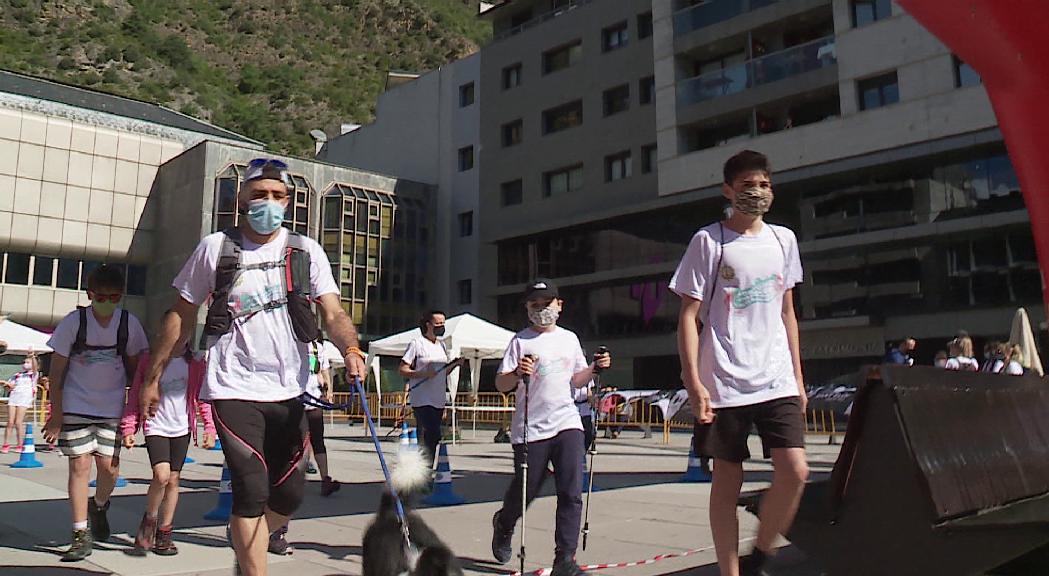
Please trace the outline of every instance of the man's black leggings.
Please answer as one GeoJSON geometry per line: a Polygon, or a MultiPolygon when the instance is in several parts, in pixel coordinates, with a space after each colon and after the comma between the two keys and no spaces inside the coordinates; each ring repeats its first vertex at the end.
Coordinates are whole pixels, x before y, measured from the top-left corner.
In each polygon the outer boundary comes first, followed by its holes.
{"type": "MultiPolygon", "coordinates": [[[[584,456],[584,439],[582,430],[565,430],[552,438],[528,443],[528,466],[527,499],[529,504],[543,487],[547,474],[547,462],[553,462],[557,497],[555,531],[555,560],[570,559],[575,556],[581,524],[583,475],[580,463],[584,456]]],[[[514,444],[515,475],[504,497],[503,506],[498,518],[500,531],[510,531],[521,515],[521,464],[524,459],[525,449],[523,444],[514,444]]],[[[537,521],[535,525],[543,525],[544,521],[537,521]]]]}

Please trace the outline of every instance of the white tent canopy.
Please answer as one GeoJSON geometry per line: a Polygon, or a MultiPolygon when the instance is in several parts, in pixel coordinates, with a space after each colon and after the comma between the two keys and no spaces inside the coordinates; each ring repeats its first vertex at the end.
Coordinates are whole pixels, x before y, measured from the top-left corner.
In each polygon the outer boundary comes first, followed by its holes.
{"type": "MultiPolygon", "coordinates": [[[[463,314],[445,320],[446,333],[441,339],[451,359],[462,358],[467,360],[470,368],[470,392],[476,396],[479,388],[482,360],[493,359],[501,359],[514,334],[506,329],[469,314],[463,314]]],[[[402,357],[411,342],[422,335],[419,327],[372,342],[368,347],[368,357],[367,364],[372,372],[376,383],[376,392],[379,392],[380,356],[402,357]]],[[[451,395],[453,408],[458,390],[459,376],[459,368],[447,374],[448,389],[451,395]]]]}
{"type": "Polygon", "coordinates": [[[10,320],[6,317],[0,317],[0,341],[6,343],[7,349],[6,354],[24,355],[33,352],[41,354],[54,352],[47,344],[50,336],[44,333],[10,320]]]}

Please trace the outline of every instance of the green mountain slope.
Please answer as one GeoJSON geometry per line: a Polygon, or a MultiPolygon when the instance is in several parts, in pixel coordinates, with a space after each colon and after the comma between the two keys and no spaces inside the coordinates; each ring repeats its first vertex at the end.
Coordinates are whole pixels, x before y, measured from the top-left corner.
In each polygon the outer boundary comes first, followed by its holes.
{"type": "Polygon", "coordinates": [[[476,18],[478,0],[62,0],[0,0],[0,67],[159,103],[267,143],[273,150],[309,156],[314,148],[307,132],[316,127],[334,133],[341,122],[368,122],[388,70],[427,71],[475,51],[490,36],[490,27],[476,18]]]}

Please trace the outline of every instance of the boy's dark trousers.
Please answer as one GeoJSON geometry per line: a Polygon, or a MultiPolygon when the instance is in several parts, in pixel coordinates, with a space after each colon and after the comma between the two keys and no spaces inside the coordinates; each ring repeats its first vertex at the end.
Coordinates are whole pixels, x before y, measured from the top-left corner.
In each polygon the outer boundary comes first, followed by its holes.
{"type": "MultiPolygon", "coordinates": [[[[528,468],[527,499],[529,504],[540,491],[547,476],[547,462],[553,462],[557,498],[555,532],[555,560],[575,558],[581,523],[583,478],[580,463],[584,457],[584,439],[582,430],[566,430],[549,439],[528,442],[528,468]]],[[[499,529],[504,532],[512,529],[521,515],[521,465],[524,455],[524,444],[514,444],[515,475],[504,497],[503,506],[499,516],[499,529]]]]}

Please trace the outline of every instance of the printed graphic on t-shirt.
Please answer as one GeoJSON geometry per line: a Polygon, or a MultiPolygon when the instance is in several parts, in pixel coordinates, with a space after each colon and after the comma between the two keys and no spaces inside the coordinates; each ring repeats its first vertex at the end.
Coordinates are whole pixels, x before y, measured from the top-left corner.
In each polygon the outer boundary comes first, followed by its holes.
{"type": "Polygon", "coordinates": [[[273,284],[262,287],[259,292],[242,292],[244,280],[242,275],[236,282],[230,293],[228,305],[235,315],[250,314],[263,310],[266,305],[283,297],[283,286],[273,284]]]}
{"type": "Polygon", "coordinates": [[[538,378],[547,378],[553,375],[566,373],[571,375],[574,374],[574,368],[576,363],[574,357],[564,357],[547,360],[540,357],[535,373],[538,378]]]}
{"type": "Polygon", "coordinates": [[[86,366],[91,366],[106,363],[111,363],[120,361],[116,350],[111,349],[109,350],[85,350],[83,353],[73,356],[72,362],[86,366]]]}
{"type": "Polygon", "coordinates": [[[771,303],[780,299],[784,291],[782,275],[773,274],[766,277],[759,278],[750,285],[744,288],[727,288],[730,298],[730,305],[735,311],[740,312],[755,304],[771,303]]]}

